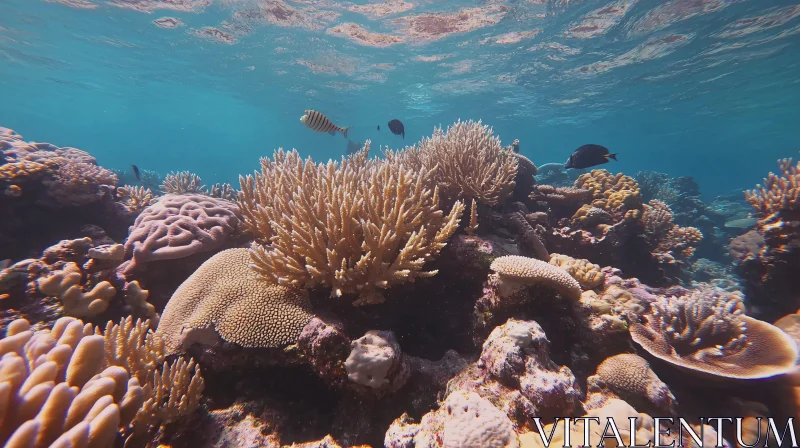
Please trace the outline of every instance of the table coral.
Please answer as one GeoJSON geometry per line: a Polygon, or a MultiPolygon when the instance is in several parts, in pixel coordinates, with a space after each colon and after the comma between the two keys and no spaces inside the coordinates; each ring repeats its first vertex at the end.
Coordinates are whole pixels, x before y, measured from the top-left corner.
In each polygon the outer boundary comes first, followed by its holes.
{"type": "Polygon", "coordinates": [[[581,294],[580,284],[566,271],[547,262],[521,256],[509,255],[496,258],[491,264],[490,269],[496,272],[500,279],[500,296],[507,296],[529,285],[540,284],[552,287],[569,299],[578,300],[581,294]]]}
{"type": "Polygon", "coordinates": [[[238,230],[240,221],[238,208],[228,201],[197,194],[178,195],[168,194],[161,197],[153,204],[144,209],[131,227],[129,236],[125,244],[126,255],[131,259],[119,267],[120,271],[127,276],[148,262],[183,258],[201,252],[217,250],[224,247],[228,239],[235,235],[238,230]]]}
{"type": "Polygon", "coordinates": [[[798,347],[791,337],[773,325],[744,315],[740,297],[730,294],[694,292],[686,297],[660,298],[652,304],[650,313],[645,316],[646,325],[634,323],[629,328],[634,341],[654,356],[666,362],[699,375],[724,379],[748,380],[772,377],[792,372],[798,359],[798,347]]]}
{"type": "Polygon", "coordinates": [[[296,342],[300,333],[312,317],[310,304],[305,291],[292,289],[258,280],[249,269],[250,257],[247,249],[230,249],[221,252],[209,259],[176,290],[166,307],[158,325],[158,333],[165,338],[167,351],[173,353],[190,344],[205,331],[215,331],[223,340],[247,347],[275,347],[296,342]]]}

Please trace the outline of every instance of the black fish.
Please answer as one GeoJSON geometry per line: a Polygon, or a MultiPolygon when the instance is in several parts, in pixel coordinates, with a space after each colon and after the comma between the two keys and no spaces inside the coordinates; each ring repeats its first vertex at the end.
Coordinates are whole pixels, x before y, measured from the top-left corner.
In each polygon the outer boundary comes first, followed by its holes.
{"type": "Polygon", "coordinates": [[[137,181],[141,182],[141,175],[139,169],[136,165],[132,165],[132,168],[134,173],[137,180],[137,181]]]}
{"type": "Polygon", "coordinates": [[[388,126],[391,132],[396,135],[402,135],[403,139],[404,137],[404,127],[403,123],[396,119],[394,119],[388,122],[388,126]]]}
{"type": "Polygon", "coordinates": [[[567,161],[564,166],[567,169],[571,168],[576,169],[586,168],[607,163],[609,159],[617,160],[616,158],[616,154],[610,154],[608,149],[602,146],[593,144],[588,144],[580,147],[574,151],[567,161]]]}
{"type": "Polygon", "coordinates": [[[380,125],[378,125],[377,128],[378,131],[380,131],[380,125]]]}

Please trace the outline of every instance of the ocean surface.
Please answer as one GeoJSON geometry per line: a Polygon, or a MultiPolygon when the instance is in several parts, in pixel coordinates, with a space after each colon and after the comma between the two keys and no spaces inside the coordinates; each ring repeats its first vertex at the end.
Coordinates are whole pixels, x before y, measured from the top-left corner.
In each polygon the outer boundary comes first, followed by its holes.
{"type": "Polygon", "coordinates": [[[538,164],[564,162],[573,150],[586,142],[605,145],[620,158],[607,169],[632,175],[641,170],[656,170],[674,176],[694,176],[706,197],[750,188],[776,167],[775,159],[797,156],[800,125],[800,2],[768,0],[684,0],[554,1],[540,0],[339,2],[331,0],[224,0],[0,0],[0,125],[16,130],[27,139],[80,148],[93,154],[102,166],[126,170],[131,164],[153,171],[189,170],[201,175],[205,184],[236,179],[258,167],[258,159],[279,147],[293,148],[320,161],[346,153],[347,139],[308,130],[299,120],[305,109],[320,110],[339,126],[351,126],[349,140],[400,149],[459,119],[482,119],[506,145],[519,138],[522,153],[538,164]],[[386,123],[395,118],[405,123],[405,139],[390,133],[386,123]]]}

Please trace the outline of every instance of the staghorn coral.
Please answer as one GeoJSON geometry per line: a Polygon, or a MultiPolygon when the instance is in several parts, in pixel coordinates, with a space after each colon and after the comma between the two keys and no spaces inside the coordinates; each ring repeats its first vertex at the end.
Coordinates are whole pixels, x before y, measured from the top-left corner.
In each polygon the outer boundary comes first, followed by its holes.
{"type": "Polygon", "coordinates": [[[129,236],[125,244],[126,255],[131,259],[120,266],[120,271],[125,275],[129,275],[143,264],[153,261],[183,258],[201,252],[217,250],[225,246],[227,240],[237,233],[240,221],[238,208],[228,201],[197,194],[188,194],[180,195],[166,194],[141,212],[131,228],[129,236]]]}
{"type": "Polygon", "coordinates": [[[126,185],[117,189],[117,196],[128,211],[135,213],[140,213],[145,208],[151,205],[156,201],[150,189],[140,186],[134,186],[126,185]]]}
{"type": "Polygon", "coordinates": [[[166,194],[173,194],[178,195],[190,193],[201,194],[207,194],[205,185],[201,185],[201,178],[195,174],[188,171],[184,171],[182,172],[172,172],[167,175],[160,186],[160,190],[166,194]]]}
{"type": "Polygon", "coordinates": [[[236,202],[238,195],[238,191],[232,187],[229,183],[217,183],[212,186],[210,194],[211,197],[219,198],[234,202],[236,202]]]}
{"type": "Polygon", "coordinates": [[[577,259],[561,254],[551,254],[549,263],[562,269],[569,273],[583,288],[590,289],[603,285],[605,278],[605,273],[601,272],[601,267],[584,259],[577,259]]]}
{"type": "Polygon", "coordinates": [[[499,138],[495,137],[489,127],[473,121],[463,122],[459,121],[448,127],[446,132],[439,128],[434,129],[432,137],[422,139],[417,145],[398,152],[386,151],[385,156],[389,159],[412,168],[417,171],[435,170],[435,182],[440,188],[442,197],[446,204],[451,204],[458,200],[467,201],[473,198],[483,204],[492,206],[501,203],[514,189],[519,160],[512,151],[507,150],[501,146],[499,138]]]}
{"type": "Polygon", "coordinates": [[[599,169],[583,174],[575,181],[574,188],[591,190],[592,200],[591,205],[605,210],[615,216],[615,220],[624,219],[639,219],[641,214],[642,201],[638,183],[632,178],[621,173],[612,176],[607,170],[599,169]]]}
{"type": "Polygon", "coordinates": [[[238,202],[248,226],[260,242],[271,242],[269,246],[254,244],[251,248],[253,267],[261,278],[286,286],[310,288],[318,285],[331,288],[331,297],[350,293],[360,294],[354,305],[381,303],[384,299],[379,290],[417,278],[434,276],[437,271],[422,271],[425,262],[435,257],[458,227],[464,206],[457,201],[447,216],[439,209],[439,189],[434,183],[434,170],[416,172],[405,167],[396,160],[367,160],[369,145],[368,141],[363,150],[338,162],[316,164],[310,159],[303,161],[297,152],[276,151],[272,160],[262,159],[260,173],[240,179],[242,191],[238,202]]]}
{"type": "Polygon", "coordinates": [[[477,207],[477,203],[473,197],[470,209],[470,217],[469,224],[464,231],[470,236],[474,236],[476,231],[479,226],[478,222],[477,207]]]}
{"type": "Polygon", "coordinates": [[[683,297],[660,298],[652,304],[650,313],[645,316],[646,324],[633,323],[629,329],[634,341],[654,356],[671,364],[698,374],[729,379],[760,379],[784,374],[793,370],[798,359],[797,345],[791,338],[776,327],[764,322],[744,315],[740,296],[715,292],[693,291],[689,296],[683,297]]]}
{"type": "Polygon", "coordinates": [[[164,337],[167,353],[174,353],[198,340],[207,340],[204,330],[214,330],[223,340],[247,347],[276,347],[296,342],[300,333],[312,317],[310,303],[305,292],[267,283],[256,279],[249,267],[250,257],[248,250],[241,248],[222,251],[203,263],[175,292],[165,308],[156,332],[164,337]]]}
{"type": "Polygon", "coordinates": [[[500,280],[500,296],[506,296],[512,294],[517,290],[523,288],[528,285],[541,284],[555,289],[569,299],[579,300],[581,293],[580,284],[566,271],[547,262],[531,258],[514,255],[507,255],[495,259],[489,268],[496,272],[500,280]]]}
{"type": "Polygon", "coordinates": [[[163,361],[162,345],[156,336],[147,331],[148,323],[124,318],[119,325],[109,322],[105,332],[72,318],[60,318],[50,329],[33,332],[27,320],[19,319],[8,325],[5,338],[0,341],[0,389],[5,391],[0,401],[0,409],[10,412],[0,425],[0,442],[6,442],[6,446],[63,446],[113,446],[119,429],[126,435],[145,433],[193,412],[199,404],[204,382],[193,362],[180,360],[164,365],[164,371],[176,372],[168,384],[158,380],[157,365],[163,361]]]}
{"type": "Polygon", "coordinates": [[[524,255],[530,255],[538,259],[546,261],[550,259],[550,255],[541,239],[532,225],[528,221],[522,212],[516,212],[510,213],[505,216],[509,227],[519,236],[520,248],[524,255]]]}
{"type": "Polygon", "coordinates": [[[800,209],[800,162],[793,166],[792,158],[778,160],[780,175],[769,173],[768,177],[764,179],[763,185],[757,185],[755,189],[746,191],[745,198],[762,218],[783,211],[794,211],[800,209]]]}

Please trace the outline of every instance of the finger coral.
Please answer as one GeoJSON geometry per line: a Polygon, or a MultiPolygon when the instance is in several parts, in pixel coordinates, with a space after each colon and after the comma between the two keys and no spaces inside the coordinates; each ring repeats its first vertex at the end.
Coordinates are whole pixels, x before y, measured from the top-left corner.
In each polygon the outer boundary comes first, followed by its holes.
{"type": "Polygon", "coordinates": [[[592,263],[584,259],[577,259],[561,254],[550,254],[550,264],[558,267],[566,271],[586,289],[591,289],[602,285],[605,279],[605,275],[601,270],[600,266],[592,263]]]}
{"type": "Polygon", "coordinates": [[[128,210],[135,213],[139,213],[145,208],[155,202],[155,199],[150,189],[140,186],[132,186],[126,185],[122,187],[117,188],[117,195],[128,210]]]}
{"type": "Polygon", "coordinates": [[[173,353],[189,345],[206,330],[214,330],[223,340],[247,347],[275,347],[296,342],[303,328],[313,316],[310,302],[305,291],[292,289],[258,280],[249,268],[250,256],[247,248],[223,250],[202,264],[175,292],[165,308],[156,332],[164,337],[167,353],[173,353]]]}
{"type": "Polygon", "coordinates": [[[160,187],[161,191],[167,194],[173,194],[178,195],[190,193],[203,194],[207,193],[205,185],[201,185],[201,178],[195,174],[188,171],[184,171],[182,172],[172,172],[166,175],[160,187]]]}
{"type": "Polygon", "coordinates": [[[440,189],[444,202],[452,205],[456,200],[467,201],[474,198],[479,202],[491,206],[502,202],[514,189],[519,160],[511,151],[505,149],[489,127],[479,122],[469,121],[463,122],[459,120],[445,131],[440,128],[435,129],[432,137],[422,139],[417,145],[398,152],[387,151],[387,158],[398,161],[418,171],[436,170],[435,180],[440,189]]]}
{"type": "Polygon", "coordinates": [[[332,297],[354,292],[360,295],[355,305],[381,303],[384,299],[379,290],[420,277],[434,276],[437,271],[422,271],[425,262],[435,257],[457,229],[465,206],[458,201],[446,216],[439,207],[439,189],[434,182],[435,170],[416,172],[393,160],[367,160],[369,147],[365,144],[365,149],[338,162],[316,164],[310,159],[302,160],[296,151],[286,152],[280,149],[274,153],[273,159],[261,159],[261,173],[241,178],[239,205],[248,226],[260,243],[251,247],[253,267],[260,277],[277,284],[299,288],[330,287],[332,297]]]}
{"type": "Polygon", "coordinates": [[[20,319],[8,324],[5,337],[0,342],[0,390],[4,391],[0,403],[4,416],[0,425],[0,442],[14,446],[114,446],[118,433],[144,432],[193,412],[200,402],[204,381],[193,362],[179,360],[164,366],[165,371],[178,371],[167,384],[158,380],[157,364],[163,361],[162,346],[155,335],[147,331],[148,323],[125,319],[118,325],[109,322],[105,333],[73,318],[60,318],[50,330],[31,331],[28,321],[20,319]],[[154,420],[146,403],[156,403],[160,410],[154,420]]]}
{"type": "Polygon", "coordinates": [[[223,248],[228,239],[236,233],[240,223],[238,208],[228,201],[198,194],[188,194],[180,195],[166,194],[141,212],[134,223],[125,244],[126,255],[131,259],[119,267],[126,276],[143,264],[153,261],[183,258],[200,252],[216,250],[223,248]]]}
{"type": "Polygon", "coordinates": [[[633,340],[654,356],[674,365],[695,373],[731,379],[759,379],[784,374],[793,370],[798,359],[798,349],[791,337],[772,325],[744,315],[740,297],[732,294],[708,293],[694,291],[691,295],[684,297],[660,298],[652,304],[650,314],[645,315],[646,325],[631,323],[630,332],[633,340]]]}
{"type": "Polygon", "coordinates": [[[528,285],[542,284],[555,289],[566,297],[575,300],[581,299],[581,285],[565,270],[541,260],[514,255],[507,255],[495,259],[492,263],[490,269],[496,272],[499,276],[501,281],[500,287],[502,296],[510,294],[516,290],[528,285]]]}
{"type": "Polygon", "coordinates": [[[107,281],[99,282],[90,289],[86,290],[80,286],[82,272],[76,263],[71,262],[66,264],[62,270],[56,271],[49,276],[37,280],[37,286],[42,293],[49,296],[57,297],[62,301],[65,314],[76,317],[93,317],[101,314],[107,310],[110,302],[115,297],[117,290],[107,281]]]}

